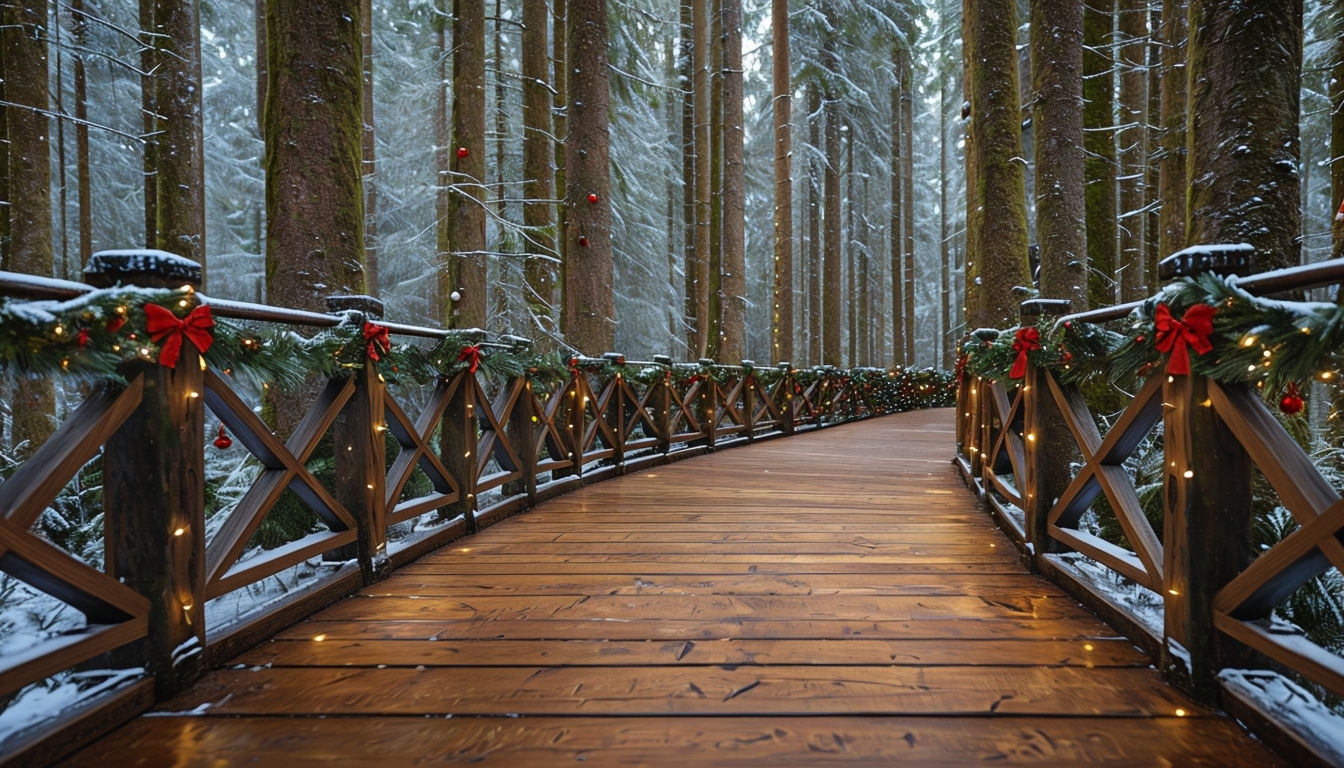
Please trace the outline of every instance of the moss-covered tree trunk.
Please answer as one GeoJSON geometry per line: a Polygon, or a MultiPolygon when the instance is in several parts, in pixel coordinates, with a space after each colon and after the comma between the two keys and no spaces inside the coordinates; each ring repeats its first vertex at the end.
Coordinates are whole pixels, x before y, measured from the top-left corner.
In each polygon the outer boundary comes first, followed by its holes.
{"type": "MultiPolygon", "coordinates": [[[[7,158],[7,210],[9,242],[6,268],[24,274],[51,278],[53,270],[53,248],[47,42],[44,37],[49,24],[46,2],[7,4],[0,8],[0,46],[3,50],[5,83],[7,158]]],[[[46,380],[19,378],[11,406],[13,445],[26,445],[22,453],[34,451],[53,433],[54,387],[46,380]]]]}
{"type": "Polygon", "coordinates": [[[794,361],[794,252],[792,162],[792,84],[787,0],[771,0],[774,154],[774,273],[772,327],[771,332],[774,361],[794,361]]]}
{"type": "Polygon", "coordinates": [[[276,305],[325,312],[325,297],[336,293],[365,293],[363,234],[361,69],[360,0],[268,0],[268,73],[266,121],[266,269],[269,301],[276,305]]]}
{"type": "Polygon", "coordinates": [[[153,74],[154,100],[156,111],[156,145],[154,177],[156,214],[155,247],[194,260],[202,266],[203,286],[209,288],[206,276],[204,167],[199,7],[196,0],[155,0],[153,13],[156,68],[153,74]]]}
{"type": "Polygon", "coordinates": [[[568,263],[563,328],[567,343],[589,355],[613,350],[615,333],[614,308],[614,272],[611,238],[610,188],[608,112],[609,88],[607,53],[607,21],[605,0],[572,0],[568,4],[568,60],[572,75],[569,83],[568,132],[565,142],[567,185],[565,208],[568,263]]]}
{"type": "Polygon", "coordinates": [[[744,154],[742,33],[741,24],[742,0],[723,0],[722,12],[723,42],[723,146],[724,150],[722,291],[722,339],[719,356],[730,364],[740,362],[746,355],[745,209],[745,177],[744,154]]]}
{"type": "Polygon", "coordinates": [[[1164,0],[1160,30],[1162,45],[1161,67],[1162,74],[1160,122],[1161,126],[1160,155],[1158,162],[1158,196],[1160,203],[1158,243],[1158,259],[1163,258],[1187,246],[1186,231],[1187,191],[1186,178],[1187,149],[1186,142],[1187,79],[1185,66],[1187,41],[1187,9],[1185,0],[1164,0]]]}
{"type": "Polygon", "coordinates": [[[1118,11],[1119,43],[1117,61],[1119,69],[1119,129],[1118,134],[1119,190],[1119,207],[1122,217],[1119,223],[1119,297],[1122,302],[1136,301],[1149,294],[1144,266],[1146,262],[1144,225],[1145,173],[1148,163],[1146,126],[1148,122],[1147,74],[1148,20],[1147,0],[1120,0],[1118,11]]]}
{"type": "Polygon", "coordinates": [[[548,32],[549,12],[544,2],[523,3],[522,60],[523,116],[523,222],[528,234],[527,258],[525,272],[528,289],[527,303],[535,326],[549,332],[558,331],[555,301],[555,244],[552,176],[554,172],[555,145],[552,135],[548,32]]]}
{"type": "Polygon", "coordinates": [[[1085,160],[1083,122],[1083,6],[1071,0],[1041,0],[1031,4],[1032,115],[1035,167],[1036,232],[1040,258],[1039,289],[1043,297],[1069,300],[1075,310],[1087,309],[1086,241],[1084,187],[1085,160]]]}
{"type": "Polygon", "coordinates": [[[1191,0],[1189,7],[1189,164],[1187,174],[1190,186],[1189,241],[1193,244],[1247,242],[1255,247],[1258,269],[1269,269],[1297,264],[1300,258],[1300,190],[1297,172],[1300,157],[1299,124],[1299,94],[1302,59],[1302,3],[1298,0],[1265,0],[1252,4],[1191,0]]]}
{"type": "Polygon", "coordinates": [[[1117,262],[1117,217],[1114,88],[1114,58],[1112,54],[1114,19],[1114,0],[1088,4],[1084,13],[1084,115],[1086,158],[1086,205],[1089,305],[1095,307],[1113,305],[1118,297],[1116,274],[1117,262]]]}
{"type": "Polygon", "coordinates": [[[449,188],[447,203],[446,234],[451,254],[441,274],[440,296],[452,306],[445,307],[449,328],[485,328],[487,317],[486,273],[485,146],[485,17],[483,0],[453,0],[452,93],[449,188]]]}
{"type": "Polygon", "coordinates": [[[980,222],[969,245],[967,274],[972,276],[974,295],[968,295],[968,322],[974,327],[1004,327],[1016,324],[1021,298],[1014,288],[1028,285],[1027,232],[1016,43],[1015,3],[1011,0],[980,0],[971,11],[971,32],[966,37],[966,57],[970,64],[971,98],[971,128],[975,169],[971,210],[979,210],[980,222]]]}

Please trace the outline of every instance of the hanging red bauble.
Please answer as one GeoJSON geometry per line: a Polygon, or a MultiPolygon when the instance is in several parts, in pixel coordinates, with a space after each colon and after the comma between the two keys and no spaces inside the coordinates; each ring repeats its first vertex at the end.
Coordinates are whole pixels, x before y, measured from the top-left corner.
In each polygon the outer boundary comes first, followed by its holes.
{"type": "Polygon", "coordinates": [[[1304,405],[1304,401],[1297,389],[1295,383],[1289,382],[1286,392],[1280,401],[1280,410],[1287,415],[1294,415],[1300,413],[1303,409],[1304,405]]]}
{"type": "Polygon", "coordinates": [[[219,427],[218,434],[213,443],[215,447],[222,450],[230,448],[232,444],[232,440],[226,433],[224,425],[221,423],[219,427]]]}
{"type": "Polygon", "coordinates": [[[578,244],[582,247],[588,246],[589,242],[587,236],[579,236],[578,240],[578,244]]]}
{"type": "Polygon", "coordinates": [[[459,147],[457,150],[457,156],[460,158],[465,158],[469,156],[469,149],[465,147],[459,147]]]}
{"type": "Polygon", "coordinates": [[[594,193],[590,193],[587,197],[588,202],[592,204],[596,204],[599,200],[598,195],[594,193]]]}

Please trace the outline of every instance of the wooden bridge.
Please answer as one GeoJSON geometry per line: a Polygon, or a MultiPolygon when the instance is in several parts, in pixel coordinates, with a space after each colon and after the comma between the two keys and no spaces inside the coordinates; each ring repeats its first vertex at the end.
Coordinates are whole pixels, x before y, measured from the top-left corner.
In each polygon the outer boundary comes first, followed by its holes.
{"type": "Polygon", "coordinates": [[[1187,699],[1162,681],[1149,658],[1056,587],[1026,571],[1009,539],[995,528],[950,463],[953,414],[944,409],[892,416],[691,459],[586,487],[434,552],[246,652],[190,689],[72,757],[71,765],[130,765],[486,762],[503,765],[815,765],[832,764],[1275,765],[1278,761],[1233,722],[1187,699]]]}
{"type": "MultiPolygon", "coordinates": [[[[0,762],[149,765],[495,761],[501,764],[879,764],[1344,765],[1326,699],[1344,696],[1344,662],[1330,640],[1277,615],[1292,595],[1344,567],[1344,500],[1245,379],[1304,360],[1325,366],[1344,328],[1344,308],[1324,303],[1251,301],[1251,295],[1342,283],[1344,261],[1232,282],[1185,281],[1159,298],[1227,313],[1213,335],[1223,367],[1171,374],[1151,341],[1153,302],[1055,318],[1030,315],[1018,331],[971,337],[956,377],[925,371],[627,361],[620,355],[539,360],[521,339],[383,323],[372,300],[341,296],[330,315],[209,299],[188,288],[100,288],[1,274],[0,331],[0,346],[30,374],[82,373],[103,383],[77,390],[66,420],[0,484],[0,574],[78,612],[84,621],[0,658],[0,696],[22,712],[32,691],[77,689],[80,699],[0,738],[0,762]],[[80,559],[42,521],[96,467],[101,556],[80,559]],[[1088,355],[1139,361],[1132,392],[1097,415],[1071,370],[1088,355]],[[319,386],[305,394],[283,441],[259,416],[269,386],[297,368],[319,386]],[[1281,538],[1251,546],[1253,476],[1281,508],[1281,538]],[[218,452],[233,455],[234,496],[216,511],[218,452]],[[307,527],[278,536],[266,527],[286,504],[308,515],[307,527]],[[1143,617],[1104,585],[1127,584],[1159,614],[1143,617]],[[1128,464],[1144,445],[1158,470],[1145,480],[1128,464]],[[315,339],[297,345],[292,327],[306,326],[315,339]],[[293,583],[278,597],[262,586],[293,583]]],[[[102,282],[178,286],[191,270],[171,261],[168,275],[102,275],[102,282]]]]}

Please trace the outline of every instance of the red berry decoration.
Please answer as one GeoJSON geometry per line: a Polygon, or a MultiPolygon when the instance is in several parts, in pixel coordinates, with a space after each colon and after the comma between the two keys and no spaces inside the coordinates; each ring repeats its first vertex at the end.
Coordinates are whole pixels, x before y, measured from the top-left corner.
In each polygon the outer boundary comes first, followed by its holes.
{"type": "Polygon", "coordinates": [[[459,147],[457,151],[457,156],[460,158],[465,158],[469,156],[469,149],[465,147],[459,147]]]}
{"type": "Polygon", "coordinates": [[[212,444],[217,448],[222,450],[230,448],[232,444],[232,440],[226,433],[224,425],[221,423],[218,431],[218,435],[212,444]]]}
{"type": "Polygon", "coordinates": [[[1300,395],[1295,384],[1291,381],[1288,385],[1285,395],[1281,398],[1279,406],[1281,411],[1288,415],[1294,415],[1300,413],[1304,407],[1304,400],[1300,395]]]}
{"type": "Polygon", "coordinates": [[[599,200],[598,195],[594,193],[590,193],[587,197],[588,202],[592,204],[596,204],[599,200]]]}
{"type": "Polygon", "coordinates": [[[578,244],[582,247],[587,247],[589,244],[588,238],[585,236],[579,236],[578,240],[578,244]]]}

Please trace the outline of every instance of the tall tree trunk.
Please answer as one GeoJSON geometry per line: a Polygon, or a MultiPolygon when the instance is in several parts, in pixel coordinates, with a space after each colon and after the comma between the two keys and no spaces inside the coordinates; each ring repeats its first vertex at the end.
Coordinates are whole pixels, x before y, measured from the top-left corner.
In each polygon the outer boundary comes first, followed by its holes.
{"type": "Polygon", "coordinates": [[[1018,60],[1015,44],[1015,5],[1013,0],[981,0],[971,18],[971,32],[963,38],[968,46],[965,59],[970,62],[972,133],[975,164],[975,194],[969,210],[981,209],[982,224],[969,242],[967,275],[973,275],[974,297],[968,301],[968,322],[974,327],[1006,327],[1016,324],[1021,297],[1013,289],[1028,284],[1027,233],[1020,108],[1018,94],[1018,60]]]}
{"type": "Polygon", "coordinates": [[[1031,43],[1034,95],[1032,101],[1035,168],[1036,229],[1040,258],[1039,288],[1042,296],[1070,300],[1075,311],[1087,309],[1086,239],[1084,190],[1083,73],[1083,6],[1071,0],[1042,0],[1031,4],[1031,43]]]}
{"type": "Polygon", "coordinates": [[[723,207],[722,305],[723,333],[720,355],[726,362],[739,363],[746,355],[745,206],[745,173],[744,158],[742,33],[741,26],[742,0],[723,0],[723,98],[724,104],[723,133],[724,158],[723,207]]]}
{"type": "Polygon", "coordinates": [[[155,0],[154,33],[156,69],[153,75],[154,101],[158,118],[154,175],[156,215],[156,247],[193,260],[202,265],[203,285],[209,285],[206,276],[204,170],[199,8],[196,0],[155,0]]]}
{"type": "Polygon", "coordinates": [[[939,187],[940,201],[939,232],[941,276],[941,365],[945,370],[954,356],[956,337],[952,330],[957,292],[953,283],[951,237],[949,206],[949,135],[948,115],[951,108],[948,83],[949,74],[945,64],[939,67],[940,108],[939,113],[939,187]]]}
{"type": "Polygon", "coordinates": [[[697,205],[698,200],[697,173],[697,128],[695,104],[696,92],[693,84],[695,80],[696,55],[694,50],[696,29],[693,22],[692,0],[680,0],[680,45],[678,65],[681,105],[683,251],[682,270],[683,309],[682,317],[686,348],[691,357],[699,353],[698,292],[698,246],[697,205]]]}
{"type": "Polygon", "coordinates": [[[1084,115],[1086,159],[1086,203],[1089,306],[1097,307],[1113,305],[1117,298],[1116,267],[1117,216],[1116,205],[1116,172],[1114,94],[1114,58],[1110,53],[1113,40],[1114,9],[1115,0],[1107,0],[1099,4],[1088,4],[1084,13],[1084,115]]]}
{"type": "MultiPolygon", "coordinates": [[[[916,292],[914,180],[913,105],[916,92],[912,53],[907,47],[903,52],[901,81],[902,91],[900,102],[902,151],[905,161],[901,169],[903,227],[903,256],[906,302],[904,306],[907,350],[906,359],[910,365],[916,364],[916,311],[917,297],[916,292]]],[[[908,40],[913,39],[913,31],[907,27],[906,35],[908,40]]]]}
{"type": "MultiPolygon", "coordinates": [[[[0,10],[0,43],[4,62],[6,114],[7,160],[9,247],[6,269],[49,279],[53,271],[53,250],[49,107],[47,42],[44,38],[49,25],[46,2],[4,5],[0,10]]],[[[24,446],[20,454],[31,454],[53,433],[55,405],[54,388],[48,379],[19,378],[11,404],[13,446],[24,446]]]]}
{"type": "MultiPolygon", "coordinates": [[[[552,107],[553,135],[558,139],[555,153],[554,198],[563,202],[567,197],[566,152],[561,144],[568,133],[569,117],[566,111],[569,99],[568,28],[568,0],[551,0],[552,14],[552,107]]],[[[559,296],[558,303],[558,314],[562,316],[567,302],[567,279],[570,254],[568,250],[569,239],[566,217],[561,213],[556,220],[557,229],[556,244],[559,256],[556,278],[559,296]]]]}
{"type": "MultiPolygon", "coordinates": [[[[1186,247],[1187,104],[1186,50],[1187,46],[1187,13],[1186,0],[1164,0],[1160,33],[1162,44],[1161,68],[1163,73],[1161,93],[1161,147],[1158,165],[1160,212],[1158,245],[1159,259],[1186,247]]],[[[1150,276],[1150,285],[1155,284],[1156,274],[1150,276]]]]}
{"type": "Polygon", "coordinates": [[[1251,6],[1199,0],[1190,0],[1189,92],[1189,242],[1196,244],[1245,242],[1255,247],[1258,269],[1270,269],[1298,264],[1300,257],[1300,189],[1297,176],[1299,158],[1299,94],[1302,59],[1302,3],[1298,0],[1264,0],[1251,6]]]}
{"type": "Polygon", "coordinates": [[[710,116],[709,141],[710,164],[709,169],[709,202],[710,212],[708,264],[708,312],[706,356],[717,360],[721,359],[723,335],[722,313],[723,305],[723,167],[724,129],[722,0],[708,0],[710,7],[710,75],[709,112],[710,116]]]}
{"type": "Polygon", "coordinates": [[[71,0],[71,15],[76,51],[74,61],[74,90],[76,125],[76,140],[77,198],[80,271],[87,264],[93,250],[92,204],[87,75],[85,64],[88,22],[84,0],[71,0]]]}
{"type": "Polygon", "coordinates": [[[710,56],[710,22],[707,7],[708,0],[692,0],[693,68],[694,141],[695,149],[695,205],[696,209],[694,263],[688,266],[694,271],[695,306],[691,348],[695,357],[702,358],[708,354],[711,328],[710,311],[710,253],[712,249],[711,165],[710,56]]]}
{"type": "MultiPolygon", "coordinates": [[[[449,237],[449,191],[451,184],[451,155],[450,102],[449,97],[451,84],[449,66],[451,47],[449,35],[449,14],[436,8],[431,20],[435,36],[434,68],[436,77],[435,102],[432,117],[435,139],[435,166],[436,264],[441,271],[452,259],[452,243],[449,237]]],[[[439,324],[447,328],[452,320],[453,297],[456,287],[439,270],[437,279],[430,281],[431,293],[429,306],[434,307],[439,324]]]]}
{"type": "Polygon", "coordinates": [[[822,365],[844,365],[843,328],[842,238],[840,173],[842,161],[840,97],[835,82],[840,72],[836,38],[840,21],[834,0],[825,0],[822,10],[828,29],[823,43],[822,64],[826,79],[826,90],[822,109],[825,121],[825,162],[823,192],[822,316],[822,365]]]}
{"type": "Polygon", "coordinates": [[[268,10],[268,81],[266,113],[266,269],[269,300],[276,305],[325,312],[325,296],[338,293],[365,293],[363,234],[364,219],[361,162],[362,109],[361,104],[362,64],[360,28],[360,0],[270,0],[268,10]]]}
{"type": "Polygon", "coordinates": [[[606,0],[571,0],[568,10],[568,59],[573,75],[569,90],[569,133],[565,141],[567,179],[566,211],[569,263],[563,331],[569,344],[591,355],[613,350],[614,342],[614,271],[611,241],[608,111],[609,97],[606,0]],[[596,203],[589,202],[589,195],[596,195],[596,203]]]}
{"type": "Polygon", "coordinates": [[[449,162],[451,167],[447,219],[447,239],[452,252],[447,265],[440,273],[444,280],[440,288],[441,299],[450,298],[455,291],[460,298],[450,306],[448,326],[454,328],[484,328],[487,321],[485,203],[485,20],[483,0],[454,0],[452,61],[453,101],[449,162]]]}
{"type": "Polygon", "coordinates": [[[361,0],[362,80],[362,113],[363,121],[361,137],[362,167],[365,201],[365,226],[364,230],[366,277],[366,288],[369,294],[375,296],[381,295],[378,274],[379,253],[378,244],[378,192],[376,170],[376,138],[374,104],[374,72],[372,18],[372,0],[361,0]]]}
{"type": "Polygon", "coordinates": [[[983,281],[976,255],[984,220],[983,212],[980,207],[982,195],[980,188],[980,149],[976,141],[975,118],[971,114],[977,67],[973,58],[979,45],[976,35],[977,31],[978,7],[974,0],[962,0],[962,77],[963,100],[961,112],[965,150],[965,241],[966,248],[963,275],[963,310],[968,327],[982,327],[969,325],[982,313],[970,309],[979,304],[983,281]]]}
{"type": "Polygon", "coordinates": [[[157,76],[157,46],[154,39],[156,0],[139,0],[141,83],[142,157],[144,208],[144,243],[146,247],[158,247],[157,224],[158,206],[156,200],[157,189],[156,176],[158,147],[157,90],[155,80],[157,76]]]}
{"type": "Polygon", "coordinates": [[[822,97],[818,84],[813,80],[807,86],[809,126],[809,146],[815,150],[809,153],[808,172],[808,244],[806,262],[808,289],[807,305],[808,309],[808,365],[819,365],[822,361],[822,336],[824,324],[822,306],[822,238],[821,234],[823,161],[816,156],[821,148],[821,130],[824,118],[821,114],[822,97]]]}
{"type": "Polygon", "coordinates": [[[904,187],[902,167],[910,161],[904,155],[902,102],[905,53],[904,42],[897,40],[892,47],[892,64],[895,74],[890,92],[891,111],[890,178],[889,258],[891,275],[893,358],[906,366],[912,364],[911,356],[913,329],[906,321],[905,305],[914,299],[909,294],[909,285],[904,275],[904,187]]]}
{"type": "Polygon", "coordinates": [[[792,118],[791,101],[792,87],[787,0],[771,0],[774,155],[774,274],[772,328],[772,351],[775,361],[794,361],[794,256],[792,162],[792,118]]]}
{"type": "Polygon", "coordinates": [[[846,341],[846,361],[849,366],[860,366],[859,350],[862,345],[860,316],[862,308],[860,297],[862,290],[855,233],[856,189],[856,176],[854,162],[854,126],[847,120],[842,126],[843,178],[845,186],[842,202],[844,220],[842,240],[844,259],[845,287],[844,294],[846,341]]]}
{"type": "Polygon", "coordinates": [[[1145,271],[1145,181],[1148,162],[1146,141],[1148,120],[1147,103],[1148,0],[1120,0],[1118,25],[1121,42],[1118,48],[1120,129],[1118,133],[1119,188],[1121,219],[1119,229],[1119,255],[1120,301],[1125,302],[1135,301],[1149,294],[1145,271]]]}
{"type": "MultiPolygon", "coordinates": [[[[1331,14],[1330,23],[1333,31],[1334,47],[1331,68],[1329,98],[1331,107],[1330,168],[1332,202],[1337,212],[1333,217],[1331,258],[1344,258],[1344,7],[1337,2],[1331,14]]],[[[1344,291],[1340,291],[1340,299],[1344,301],[1344,291]]]]}
{"type": "Polygon", "coordinates": [[[555,144],[552,135],[550,83],[547,54],[549,14],[545,2],[524,2],[523,7],[522,55],[523,103],[523,221],[529,242],[526,272],[529,310],[536,327],[549,334],[558,331],[555,301],[555,245],[553,232],[552,175],[554,171],[555,144]]]}

